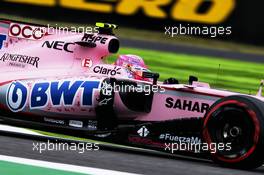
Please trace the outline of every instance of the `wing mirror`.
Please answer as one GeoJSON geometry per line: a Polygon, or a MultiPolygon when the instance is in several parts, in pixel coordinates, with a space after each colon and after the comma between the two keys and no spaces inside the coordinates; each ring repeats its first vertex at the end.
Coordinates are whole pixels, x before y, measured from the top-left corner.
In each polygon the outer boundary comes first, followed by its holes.
{"type": "Polygon", "coordinates": [[[159,73],[145,72],[143,72],[142,77],[145,78],[149,78],[153,79],[153,85],[156,85],[157,83],[157,81],[160,75],[159,74],[159,73]]]}
{"type": "Polygon", "coordinates": [[[190,75],[189,78],[189,85],[192,85],[194,81],[198,81],[198,78],[195,76],[190,75]]]}

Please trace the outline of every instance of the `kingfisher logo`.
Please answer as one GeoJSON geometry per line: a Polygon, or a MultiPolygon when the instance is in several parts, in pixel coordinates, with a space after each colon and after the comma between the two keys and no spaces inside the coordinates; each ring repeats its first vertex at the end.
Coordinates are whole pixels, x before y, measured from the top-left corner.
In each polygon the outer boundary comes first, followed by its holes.
{"type": "Polygon", "coordinates": [[[99,89],[100,81],[52,81],[50,82],[41,82],[33,84],[31,89],[27,86],[20,82],[13,82],[9,87],[8,92],[6,96],[7,104],[10,110],[14,112],[18,112],[23,110],[28,103],[31,110],[32,109],[38,109],[45,108],[50,101],[52,107],[67,106],[72,106],[76,102],[75,97],[76,99],[77,94],[81,93],[80,102],[82,107],[89,106],[93,106],[93,98],[94,90],[99,89]]]}
{"type": "Polygon", "coordinates": [[[1,50],[4,44],[4,41],[6,41],[7,37],[6,35],[0,34],[0,50],[1,50]]]}
{"type": "Polygon", "coordinates": [[[8,92],[6,97],[7,99],[7,104],[10,110],[14,112],[18,112],[23,110],[26,104],[27,99],[28,91],[26,86],[19,82],[13,82],[9,87],[8,92]]]}

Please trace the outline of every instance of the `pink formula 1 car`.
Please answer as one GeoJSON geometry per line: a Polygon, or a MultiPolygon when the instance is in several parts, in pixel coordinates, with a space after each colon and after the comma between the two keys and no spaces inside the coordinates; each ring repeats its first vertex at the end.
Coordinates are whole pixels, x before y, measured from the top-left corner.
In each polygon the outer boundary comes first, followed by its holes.
{"type": "Polygon", "coordinates": [[[0,26],[0,113],[2,122],[8,123],[51,131],[62,131],[66,133],[77,133],[105,139],[110,138],[120,142],[132,144],[138,146],[172,152],[170,153],[181,151],[191,153],[210,153],[213,160],[223,165],[241,168],[255,168],[262,165],[264,160],[264,105],[260,90],[257,96],[253,96],[213,89],[206,83],[199,82],[196,77],[190,76],[189,84],[181,84],[174,78],[170,78],[162,82],[158,82],[159,74],[151,72],[139,56],[131,55],[120,55],[113,64],[106,64],[107,58],[113,53],[117,53],[119,48],[119,41],[112,32],[117,25],[98,23],[95,33],[77,33],[72,31],[56,30],[42,26],[11,21],[1,20],[0,26]]]}

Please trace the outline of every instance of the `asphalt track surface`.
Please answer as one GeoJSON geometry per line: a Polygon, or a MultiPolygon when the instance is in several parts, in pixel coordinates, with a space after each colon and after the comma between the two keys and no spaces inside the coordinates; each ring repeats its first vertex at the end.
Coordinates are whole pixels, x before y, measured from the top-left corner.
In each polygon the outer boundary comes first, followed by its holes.
{"type": "Polygon", "coordinates": [[[163,51],[176,53],[187,54],[195,55],[208,56],[218,57],[222,58],[238,60],[245,61],[258,62],[263,63],[264,61],[264,55],[258,54],[248,53],[244,53],[236,51],[226,50],[222,50],[215,48],[215,49],[196,46],[191,46],[178,44],[162,43],[150,41],[136,40],[130,39],[126,39],[120,38],[121,46],[124,46],[136,48],[141,48],[153,50],[163,51]]]}
{"type": "Polygon", "coordinates": [[[39,141],[21,138],[17,138],[8,136],[1,136],[0,132],[0,155],[14,156],[32,159],[48,161],[52,162],[61,163],[98,168],[141,174],[145,174],[158,175],[163,174],[190,175],[188,174],[195,175],[209,174],[214,175],[236,175],[240,174],[247,175],[264,174],[264,167],[262,167],[252,171],[246,171],[230,169],[221,167],[209,161],[205,160],[191,159],[187,158],[173,157],[174,158],[168,157],[169,158],[152,155],[136,154],[135,153],[123,152],[105,150],[101,149],[97,151],[88,151],[82,154],[81,154],[76,151],[48,151],[40,153],[36,151],[33,151],[33,143],[41,142],[39,141]]]}

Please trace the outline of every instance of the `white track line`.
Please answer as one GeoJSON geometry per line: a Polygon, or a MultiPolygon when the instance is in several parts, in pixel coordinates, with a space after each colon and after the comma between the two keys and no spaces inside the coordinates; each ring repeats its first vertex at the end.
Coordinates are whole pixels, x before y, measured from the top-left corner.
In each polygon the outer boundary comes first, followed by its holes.
{"type": "Polygon", "coordinates": [[[31,131],[27,129],[16,127],[5,125],[0,124],[0,131],[5,131],[17,133],[27,134],[41,136],[43,135],[36,132],[32,131],[31,131]]]}
{"type": "Polygon", "coordinates": [[[67,164],[56,163],[44,161],[29,159],[15,157],[0,155],[0,161],[4,161],[9,162],[26,165],[34,166],[39,167],[52,169],[66,171],[77,173],[89,174],[96,175],[137,175],[135,174],[129,173],[111,170],[102,169],[96,168],[86,167],[73,165],[67,164]]]}

